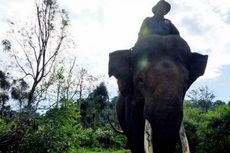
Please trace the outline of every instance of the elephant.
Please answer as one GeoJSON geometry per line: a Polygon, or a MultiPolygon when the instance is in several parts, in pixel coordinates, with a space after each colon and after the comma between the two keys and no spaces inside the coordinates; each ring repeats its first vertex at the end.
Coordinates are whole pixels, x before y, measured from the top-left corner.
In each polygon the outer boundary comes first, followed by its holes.
{"type": "Polygon", "coordinates": [[[117,79],[119,94],[116,108],[118,120],[121,128],[128,139],[130,147],[132,153],[142,153],[146,152],[163,153],[175,153],[175,148],[177,143],[184,132],[183,125],[183,101],[187,90],[196,79],[204,74],[208,59],[208,55],[204,55],[197,53],[191,51],[189,46],[184,39],[177,35],[160,36],[158,35],[151,35],[138,41],[132,49],[126,50],[119,50],[109,53],[109,68],[108,72],[110,77],[113,76],[117,79]],[[150,132],[147,131],[147,126],[150,126],[150,132]],[[148,152],[146,148],[151,148],[148,152]],[[145,143],[150,141],[150,143],[145,143]]]}

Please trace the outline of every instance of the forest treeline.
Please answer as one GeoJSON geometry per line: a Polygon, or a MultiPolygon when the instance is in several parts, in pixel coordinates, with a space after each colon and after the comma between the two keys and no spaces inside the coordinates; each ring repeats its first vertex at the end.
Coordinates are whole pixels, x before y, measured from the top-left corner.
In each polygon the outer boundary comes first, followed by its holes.
{"type": "MultiPolygon", "coordinates": [[[[8,38],[1,40],[2,49],[0,62],[2,66],[0,72],[0,153],[84,153],[88,150],[106,152],[113,150],[124,150],[120,152],[128,152],[129,147],[127,143],[127,139],[122,135],[115,132],[111,126],[111,122],[115,128],[120,129],[116,116],[115,106],[117,97],[110,97],[102,77],[91,75],[86,68],[82,67],[75,57],[70,52],[76,49],[73,42],[69,28],[70,24],[70,19],[66,10],[59,8],[56,0],[35,1],[34,16],[32,21],[25,22],[25,25],[19,25],[10,19],[9,25],[8,38]]],[[[218,100],[214,101],[215,94],[206,87],[201,87],[188,93],[189,100],[184,101],[184,122],[187,135],[192,153],[230,153],[230,103],[218,100]]],[[[181,152],[180,145],[178,144],[178,153],[181,152]]]]}
{"type": "MultiPolygon", "coordinates": [[[[109,98],[107,89],[104,83],[101,83],[84,98],[74,100],[70,100],[63,98],[59,99],[59,104],[49,109],[44,113],[34,113],[30,115],[24,111],[14,111],[11,105],[2,106],[2,96],[1,99],[1,108],[0,131],[0,151],[5,152],[36,153],[59,153],[57,152],[78,153],[83,152],[82,148],[92,149],[99,148],[99,150],[115,150],[128,149],[127,139],[123,135],[119,134],[111,127],[111,123],[119,130],[119,126],[116,117],[115,105],[117,97],[109,98]]],[[[213,101],[214,95],[207,87],[203,87],[196,90],[192,90],[190,93],[191,100],[184,101],[184,121],[186,132],[190,146],[191,152],[198,153],[228,153],[230,149],[229,147],[230,139],[230,105],[225,102],[219,100],[213,101]]],[[[178,143],[178,153],[182,152],[181,151],[180,145],[178,143]]],[[[10,94],[15,94],[13,90],[10,94]]]]}

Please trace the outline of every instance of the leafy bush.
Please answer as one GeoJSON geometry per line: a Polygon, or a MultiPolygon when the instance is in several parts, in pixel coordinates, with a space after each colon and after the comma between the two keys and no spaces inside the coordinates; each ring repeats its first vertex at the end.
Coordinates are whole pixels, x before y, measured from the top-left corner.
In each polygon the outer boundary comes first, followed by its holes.
{"type": "Polygon", "coordinates": [[[67,152],[72,149],[74,148],[76,149],[80,147],[80,136],[83,132],[82,128],[78,120],[79,120],[79,114],[76,110],[76,106],[74,102],[73,101],[69,101],[63,100],[60,108],[55,108],[50,110],[43,116],[39,118],[40,124],[37,130],[34,131],[32,128],[28,128],[27,127],[25,136],[23,138],[23,142],[20,148],[20,152],[31,153],[43,152],[52,153],[60,153],[67,152]]]}
{"type": "Polygon", "coordinates": [[[121,135],[119,135],[115,133],[114,132],[109,125],[107,126],[106,126],[102,128],[98,128],[95,133],[96,137],[97,140],[100,146],[100,147],[107,148],[122,148],[126,147],[126,145],[128,144],[124,143],[128,141],[126,140],[125,136],[121,135]]]}
{"type": "Polygon", "coordinates": [[[99,146],[97,139],[96,141],[96,136],[94,130],[91,128],[85,128],[87,129],[83,129],[81,134],[79,134],[80,146],[82,147],[86,147],[91,148],[99,146]]]}
{"type": "Polygon", "coordinates": [[[199,142],[200,142],[198,147],[197,150],[198,153],[225,153],[229,153],[230,151],[230,145],[229,147],[230,141],[230,107],[228,106],[218,106],[213,110],[207,111],[209,112],[205,115],[204,120],[201,125],[198,131],[197,130],[198,136],[199,142]]]}
{"type": "Polygon", "coordinates": [[[211,109],[206,112],[197,108],[193,108],[185,107],[184,111],[185,111],[184,121],[186,133],[188,138],[189,143],[191,152],[202,153],[226,153],[230,152],[230,146],[229,148],[230,140],[230,107],[227,105],[220,105],[213,108],[211,109]]]}

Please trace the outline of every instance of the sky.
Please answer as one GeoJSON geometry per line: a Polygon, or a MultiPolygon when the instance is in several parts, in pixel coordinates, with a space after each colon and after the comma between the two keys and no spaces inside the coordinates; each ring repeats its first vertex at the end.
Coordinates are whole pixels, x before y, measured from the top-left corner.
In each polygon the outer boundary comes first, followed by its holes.
{"type": "MultiPolygon", "coordinates": [[[[145,17],[152,16],[151,9],[159,0],[58,0],[59,7],[66,9],[69,14],[71,22],[70,30],[71,36],[77,45],[70,53],[76,55],[79,63],[90,71],[94,75],[103,75],[111,95],[117,94],[116,78],[108,78],[108,54],[113,51],[118,50],[132,48],[137,39],[137,35],[139,31],[141,24],[145,17]]],[[[230,33],[230,0],[167,0],[171,5],[171,11],[164,17],[170,19],[180,32],[180,34],[187,42],[193,52],[197,52],[203,54],[208,54],[209,56],[207,67],[204,76],[200,77],[190,88],[190,90],[207,85],[212,92],[216,95],[216,100],[219,99],[226,102],[230,101],[230,43],[229,39],[230,33]]],[[[23,22],[29,19],[33,20],[34,0],[0,0],[0,39],[3,39],[10,20],[16,22],[23,22]]]]}

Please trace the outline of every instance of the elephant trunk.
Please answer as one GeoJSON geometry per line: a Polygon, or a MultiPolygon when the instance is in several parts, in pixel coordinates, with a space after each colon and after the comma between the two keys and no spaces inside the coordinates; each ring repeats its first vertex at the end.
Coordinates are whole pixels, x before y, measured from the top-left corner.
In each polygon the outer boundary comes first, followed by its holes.
{"type": "MultiPolygon", "coordinates": [[[[164,150],[158,151],[155,149],[154,146],[156,146],[152,143],[154,143],[152,139],[153,137],[153,130],[152,130],[150,122],[147,120],[145,120],[144,137],[144,147],[145,153],[151,153],[165,152],[165,151],[169,152],[169,150],[164,150]],[[153,148],[154,148],[154,150],[156,150],[156,151],[153,152],[153,148]]],[[[185,135],[185,131],[184,126],[182,121],[178,135],[180,136],[180,139],[182,147],[182,153],[190,153],[189,146],[186,134],[185,135]]],[[[166,144],[162,147],[167,149],[168,146],[166,144]]]]}
{"type": "Polygon", "coordinates": [[[152,137],[151,137],[153,145],[152,147],[154,153],[165,153],[163,152],[171,153],[175,153],[175,149],[176,145],[180,138],[179,136],[179,132],[182,120],[183,115],[182,108],[182,102],[179,102],[178,99],[168,99],[159,101],[155,99],[150,101],[152,102],[150,103],[147,98],[147,101],[145,102],[144,111],[144,118],[148,120],[148,124],[150,124],[152,128],[151,127],[152,132],[152,137]]]}

